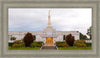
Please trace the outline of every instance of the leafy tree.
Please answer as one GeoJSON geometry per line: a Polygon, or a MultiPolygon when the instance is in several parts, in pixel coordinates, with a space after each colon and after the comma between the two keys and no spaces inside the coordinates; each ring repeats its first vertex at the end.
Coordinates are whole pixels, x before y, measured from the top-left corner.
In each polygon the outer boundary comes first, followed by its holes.
{"type": "Polygon", "coordinates": [[[69,46],[73,46],[75,40],[74,36],[71,35],[73,34],[70,34],[66,36],[66,41],[69,46]]]}
{"type": "Polygon", "coordinates": [[[31,43],[34,42],[35,38],[35,36],[34,36],[30,33],[28,32],[24,37],[23,42],[24,42],[26,47],[30,47],[31,43]]]}
{"type": "Polygon", "coordinates": [[[16,37],[11,37],[10,40],[16,40],[16,37]]]}
{"type": "Polygon", "coordinates": [[[87,36],[82,34],[81,32],[80,34],[80,39],[87,39],[87,36]]]}
{"type": "Polygon", "coordinates": [[[91,40],[92,38],[92,33],[91,35],[92,25],[87,31],[87,35],[91,36],[90,37],[91,40]]]}

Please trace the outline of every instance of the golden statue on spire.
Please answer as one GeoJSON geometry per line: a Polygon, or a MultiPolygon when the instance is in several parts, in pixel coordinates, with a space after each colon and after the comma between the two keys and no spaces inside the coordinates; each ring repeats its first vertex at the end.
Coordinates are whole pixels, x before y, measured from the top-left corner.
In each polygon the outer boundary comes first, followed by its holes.
{"type": "Polygon", "coordinates": [[[50,9],[48,13],[50,16],[50,9]]]}
{"type": "Polygon", "coordinates": [[[48,16],[48,26],[51,26],[50,17],[50,11],[49,9],[48,16]]]}

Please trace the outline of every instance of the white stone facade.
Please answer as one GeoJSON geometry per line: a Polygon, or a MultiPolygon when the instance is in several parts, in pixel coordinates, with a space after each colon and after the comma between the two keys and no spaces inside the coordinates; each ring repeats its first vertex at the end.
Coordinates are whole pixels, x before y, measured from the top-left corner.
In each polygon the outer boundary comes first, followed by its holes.
{"type": "Polygon", "coordinates": [[[10,37],[16,37],[16,40],[20,40],[24,38],[25,34],[28,32],[33,33],[31,34],[36,36],[36,41],[43,41],[45,44],[46,40],[46,37],[53,37],[53,43],[55,43],[57,41],[64,41],[63,38],[64,34],[66,36],[69,34],[73,34],[71,35],[75,37],[75,40],[78,40],[79,38],[79,32],[77,31],[58,31],[52,32],[38,31],[31,31],[33,32],[29,31],[10,31],[9,34],[10,37]]]}

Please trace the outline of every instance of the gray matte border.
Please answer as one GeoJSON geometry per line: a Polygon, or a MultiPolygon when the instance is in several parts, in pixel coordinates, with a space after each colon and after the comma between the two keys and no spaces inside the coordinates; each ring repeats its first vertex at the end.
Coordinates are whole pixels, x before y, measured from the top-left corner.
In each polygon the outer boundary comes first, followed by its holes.
{"type": "Polygon", "coordinates": [[[72,1],[68,2],[67,1],[65,2],[66,1],[56,2],[58,1],[52,2],[53,1],[49,2],[51,1],[47,2],[49,1],[43,2],[39,2],[40,1],[38,0],[38,2],[36,0],[35,2],[33,1],[34,2],[30,1],[31,2],[23,1],[17,1],[19,2],[13,1],[6,1],[2,2],[0,8],[1,6],[1,11],[0,15],[1,14],[0,18],[3,20],[1,20],[1,24],[0,28],[1,26],[2,28],[0,31],[3,33],[0,33],[0,36],[2,36],[0,40],[1,41],[0,46],[1,47],[0,50],[1,51],[0,56],[5,57],[95,57],[99,55],[98,53],[99,53],[98,47],[99,47],[98,41],[99,39],[98,35],[99,33],[95,30],[99,30],[97,26],[99,26],[98,23],[98,21],[97,21],[99,17],[98,16],[99,9],[97,8],[99,8],[98,3],[99,3],[98,1],[90,2],[91,1],[87,2],[79,2],[81,1],[74,2],[70,2],[72,1]],[[6,39],[8,34],[8,33],[7,29],[8,31],[8,24],[7,26],[8,22],[8,16],[7,18],[8,14],[7,15],[8,11],[8,8],[12,8],[11,7],[17,8],[21,7],[19,8],[30,8],[28,7],[37,8],[92,8],[93,10],[93,17],[92,24],[93,22],[92,30],[93,30],[92,34],[94,35],[93,38],[93,48],[95,45],[95,49],[89,50],[62,50],[58,51],[57,49],[57,51],[53,50],[33,50],[35,51],[29,50],[16,50],[18,51],[12,50],[8,50],[8,46],[7,48],[8,44],[6,39]],[[86,54],[82,53],[84,54],[80,54],[84,51],[86,52],[86,54]],[[91,52],[97,52],[92,54],[91,53],[91,52]],[[30,53],[25,53],[25,51],[28,52],[30,53]],[[25,6],[21,6],[24,4],[25,4],[25,6]],[[63,52],[67,52],[68,53],[63,53],[63,52]],[[76,51],[78,54],[75,54],[76,51]],[[51,5],[54,4],[55,6],[51,5]],[[58,5],[59,5],[61,6],[56,6],[58,5]],[[74,51],[74,55],[73,53],[74,51]],[[33,6],[34,5],[36,6],[33,6]],[[79,5],[81,6],[78,6],[79,5]]]}
{"type": "MultiPolygon", "coordinates": [[[[9,30],[5,27],[5,29],[9,30]]],[[[7,11],[4,11],[4,12],[7,12],[7,11]]],[[[3,10],[5,10],[4,8],[3,10]]],[[[7,33],[5,33],[6,35],[7,33]]],[[[6,23],[8,23],[6,22],[6,23]]],[[[12,52],[10,51],[10,52],[12,52]]],[[[7,5],[8,6],[8,5],[7,5]]],[[[6,9],[7,10],[7,9],[6,9]]],[[[6,20],[5,20],[6,21],[6,20]]],[[[6,25],[6,24],[5,24],[6,25]]],[[[50,51],[49,52],[50,52],[50,51]]]]}

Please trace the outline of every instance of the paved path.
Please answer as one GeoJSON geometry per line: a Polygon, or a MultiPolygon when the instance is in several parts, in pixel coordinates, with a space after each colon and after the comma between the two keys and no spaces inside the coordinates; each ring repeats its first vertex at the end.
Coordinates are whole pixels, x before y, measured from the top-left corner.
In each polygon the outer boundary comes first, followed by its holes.
{"type": "Polygon", "coordinates": [[[55,46],[42,46],[42,48],[40,49],[45,50],[57,50],[57,47],[55,46]]]}

